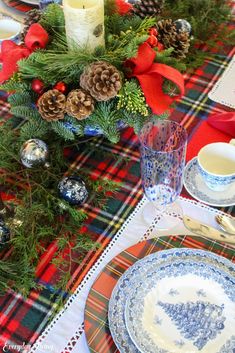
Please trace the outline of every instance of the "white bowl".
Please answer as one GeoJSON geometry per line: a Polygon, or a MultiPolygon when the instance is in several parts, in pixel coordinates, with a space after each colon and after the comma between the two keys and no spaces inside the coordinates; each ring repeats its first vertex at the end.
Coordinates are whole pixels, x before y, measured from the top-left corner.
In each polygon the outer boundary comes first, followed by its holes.
{"type": "Polygon", "coordinates": [[[0,42],[4,40],[12,40],[16,38],[18,36],[22,29],[21,24],[11,19],[0,19],[0,42]]]}

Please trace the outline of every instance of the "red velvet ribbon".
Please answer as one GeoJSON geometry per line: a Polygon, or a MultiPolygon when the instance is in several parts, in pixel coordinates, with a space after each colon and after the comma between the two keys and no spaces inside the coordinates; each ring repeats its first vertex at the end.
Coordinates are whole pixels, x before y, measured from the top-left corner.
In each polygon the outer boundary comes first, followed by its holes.
{"type": "Polygon", "coordinates": [[[208,124],[217,129],[235,138],[235,112],[224,112],[226,113],[215,114],[211,115],[207,120],[208,124]]]}
{"type": "Polygon", "coordinates": [[[133,5],[129,3],[124,0],[116,0],[115,2],[117,9],[117,11],[121,16],[126,15],[133,9],[133,5]]]}
{"type": "Polygon", "coordinates": [[[129,75],[129,77],[136,77],[138,80],[145,96],[147,103],[155,114],[160,114],[168,110],[173,101],[178,98],[184,95],[184,79],[181,73],[177,70],[167,65],[154,62],[156,56],[156,52],[151,48],[149,44],[145,42],[146,43],[141,44],[138,50],[138,54],[136,58],[133,58],[126,61],[125,66],[126,66],[132,69],[132,71],[129,75]],[[164,93],[162,87],[164,78],[171,80],[179,89],[180,93],[178,96],[172,97],[164,93]]]}
{"type": "Polygon", "coordinates": [[[1,49],[0,61],[2,62],[2,69],[0,72],[0,83],[2,83],[10,78],[14,73],[18,71],[18,67],[17,62],[22,59],[26,58],[35,50],[39,48],[45,48],[48,42],[49,37],[48,34],[40,24],[36,23],[31,25],[26,35],[25,40],[25,45],[18,45],[11,41],[10,40],[6,40],[2,42],[1,49]]]}

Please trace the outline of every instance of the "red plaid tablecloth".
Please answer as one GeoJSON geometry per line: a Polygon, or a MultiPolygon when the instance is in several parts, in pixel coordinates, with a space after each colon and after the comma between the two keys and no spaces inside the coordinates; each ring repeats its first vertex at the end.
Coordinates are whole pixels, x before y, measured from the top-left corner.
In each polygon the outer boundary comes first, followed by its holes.
{"type": "MultiPolygon", "coordinates": [[[[142,193],[140,180],[138,143],[137,138],[134,134],[132,129],[125,129],[122,133],[121,142],[114,146],[101,138],[94,139],[97,149],[109,151],[114,155],[125,154],[128,158],[128,162],[118,163],[117,159],[97,160],[89,152],[86,145],[80,145],[79,151],[73,150],[68,152],[67,157],[71,163],[71,169],[90,167],[93,178],[102,177],[117,181],[122,182],[122,187],[115,197],[108,200],[105,211],[94,207],[90,207],[89,203],[84,206],[89,217],[84,226],[84,231],[88,231],[91,235],[101,246],[96,253],[88,253],[80,265],[74,265],[70,288],[73,292],[91,267],[97,260],[107,245],[126,220],[142,197],[142,193]]],[[[56,268],[50,264],[51,254],[55,249],[53,243],[43,258],[37,273],[38,279],[47,286],[40,292],[32,291],[27,299],[16,293],[10,292],[0,298],[0,349],[3,349],[6,342],[18,345],[27,344],[32,345],[43,331],[48,323],[50,313],[57,309],[56,298],[51,299],[51,294],[55,292],[54,283],[57,273],[56,268]]],[[[209,127],[206,122],[207,116],[213,112],[220,112],[226,109],[209,100],[207,94],[224,70],[235,53],[235,49],[231,49],[226,55],[222,54],[214,58],[209,58],[201,68],[195,71],[193,75],[186,75],[186,95],[178,104],[172,115],[172,119],[181,122],[187,129],[189,135],[188,160],[196,155],[199,147],[211,141],[228,141],[229,137],[209,127]]],[[[0,116],[8,117],[9,106],[6,102],[6,95],[0,92],[0,116]]],[[[233,213],[234,209],[230,207],[224,211],[233,213]]],[[[183,196],[189,197],[184,189],[183,196]]],[[[7,352],[15,352],[18,350],[10,349],[7,352]]]]}

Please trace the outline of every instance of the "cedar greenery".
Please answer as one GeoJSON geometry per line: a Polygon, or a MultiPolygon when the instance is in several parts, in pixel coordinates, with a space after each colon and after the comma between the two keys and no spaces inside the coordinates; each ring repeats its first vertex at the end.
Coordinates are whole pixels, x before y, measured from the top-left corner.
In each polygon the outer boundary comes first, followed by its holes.
{"type": "Polygon", "coordinates": [[[129,80],[131,81],[126,81],[117,96],[118,98],[118,102],[117,109],[122,109],[120,108],[126,109],[128,113],[133,113],[138,114],[138,113],[144,116],[148,116],[149,115],[149,111],[146,104],[144,95],[142,91],[138,85],[134,80],[129,80]]]}
{"type": "MultiPolygon", "coordinates": [[[[13,247],[9,259],[0,260],[0,292],[3,293],[10,288],[27,295],[32,288],[40,289],[42,283],[35,282],[35,272],[41,256],[52,242],[57,242],[58,249],[51,262],[56,262],[62,255],[65,248],[72,254],[68,259],[64,259],[57,285],[60,290],[65,290],[66,278],[72,274],[69,270],[79,254],[79,259],[89,250],[95,250],[97,246],[88,234],[80,233],[80,229],[87,217],[85,209],[72,207],[66,202],[60,199],[57,194],[57,186],[68,166],[63,156],[63,147],[68,146],[62,141],[58,140],[51,141],[51,136],[48,132],[46,142],[50,141],[50,168],[26,169],[19,160],[19,149],[24,140],[17,129],[13,129],[14,118],[0,126],[0,155],[1,165],[0,182],[2,189],[15,195],[17,201],[13,205],[15,213],[14,219],[8,218],[7,223],[11,230],[11,241],[5,247],[13,247]]],[[[79,174],[85,181],[89,191],[90,203],[98,207],[104,206],[107,192],[115,193],[119,189],[120,185],[110,180],[98,179],[95,183],[89,178],[90,170],[83,169],[79,174]]],[[[97,144],[91,153],[97,153],[97,144]]]]}

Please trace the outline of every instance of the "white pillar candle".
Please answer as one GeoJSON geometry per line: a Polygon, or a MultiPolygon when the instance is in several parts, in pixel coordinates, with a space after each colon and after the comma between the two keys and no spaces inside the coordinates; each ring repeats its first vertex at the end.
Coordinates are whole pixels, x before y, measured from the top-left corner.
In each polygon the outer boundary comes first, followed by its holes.
{"type": "Polygon", "coordinates": [[[105,45],[104,38],[104,0],[63,0],[63,6],[65,18],[66,34],[68,44],[70,48],[73,46],[73,43],[77,43],[78,46],[82,47],[86,47],[89,51],[93,51],[95,47],[102,45],[103,46],[105,45]]]}

